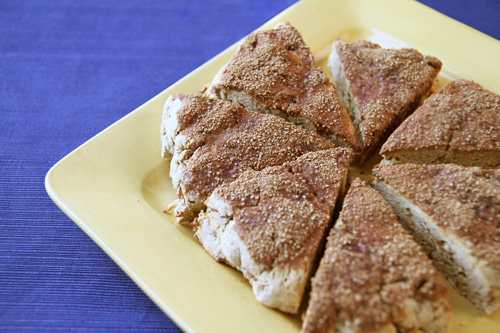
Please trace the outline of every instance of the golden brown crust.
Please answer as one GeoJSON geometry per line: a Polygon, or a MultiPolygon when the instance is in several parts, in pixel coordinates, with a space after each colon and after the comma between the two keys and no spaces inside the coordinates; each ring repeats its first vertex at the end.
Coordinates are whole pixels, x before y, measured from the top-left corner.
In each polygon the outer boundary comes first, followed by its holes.
{"type": "Polygon", "coordinates": [[[414,49],[385,49],[369,41],[360,40],[350,43],[336,42],[336,49],[342,65],[361,118],[358,130],[365,147],[363,153],[365,159],[369,157],[401,122],[418,107],[421,100],[427,96],[441,68],[442,64],[436,57],[424,56],[414,49]]]}
{"type": "Polygon", "coordinates": [[[229,102],[212,99],[200,94],[173,96],[172,101],[181,100],[182,106],[175,116],[178,124],[175,141],[177,145],[179,137],[183,138],[182,148],[177,147],[173,150],[183,149],[179,153],[183,158],[176,178],[179,179],[178,196],[182,198],[187,196],[197,198],[190,202],[185,198],[185,204],[191,207],[198,205],[210,195],[217,186],[235,180],[239,174],[248,169],[259,170],[269,166],[280,165],[288,161],[294,160],[305,153],[335,147],[332,143],[316,134],[303,129],[274,116],[260,114],[246,110],[229,102]]]}
{"type": "Polygon", "coordinates": [[[409,164],[402,164],[375,168],[373,172],[377,179],[387,183],[408,200],[420,208],[441,229],[451,238],[460,239],[462,244],[467,244],[468,250],[475,257],[483,261],[490,267],[500,268],[500,170],[489,170],[476,167],[465,167],[452,164],[425,165],[409,164]]]}
{"type": "Polygon", "coordinates": [[[467,159],[467,153],[495,154],[498,158],[485,161],[482,166],[493,166],[500,163],[500,96],[482,88],[479,84],[466,80],[456,80],[447,84],[426,100],[424,104],[398,127],[383,146],[380,153],[386,158],[390,159],[395,155],[400,155],[409,151],[415,151],[414,155],[419,155],[419,151],[441,151],[434,161],[423,158],[423,163],[452,162],[462,164],[474,163],[474,159],[467,159]],[[455,154],[464,153],[463,159],[456,159],[455,154]]]}
{"type": "MultiPolygon", "coordinates": [[[[430,261],[413,239],[400,225],[391,208],[376,191],[357,178],[353,182],[345,199],[339,219],[329,235],[326,250],[312,283],[312,289],[309,304],[303,325],[303,332],[328,332],[340,327],[350,327],[352,331],[361,332],[376,331],[388,325],[397,327],[399,332],[414,329],[418,331],[424,331],[435,324],[430,322],[410,323],[415,326],[405,327],[406,317],[421,312],[424,302],[429,302],[437,309],[444,311],[441,315],[447,316],[446,296],[448,291],[430,261]]],[[[437,320],[431,316],[430,320],[437,320]]]]}
{"type": "Polygon", "coordinates": [[[285,119],[298,119],[299,126],[302,118],[311,123],[315,131],[325,137],[335,136],[335,142],[359,150],[361,145],[354,126],[340,100],[334,86],[320,68],[315,66],[314,58],[299,32],[294,27],[287,23],[280,23],[274,29],[254,32],[244,39],[236,53],[220,73],[213,88],[219,90],[244,92],[259,102],[263,108],[279,110],[285,119]]]}

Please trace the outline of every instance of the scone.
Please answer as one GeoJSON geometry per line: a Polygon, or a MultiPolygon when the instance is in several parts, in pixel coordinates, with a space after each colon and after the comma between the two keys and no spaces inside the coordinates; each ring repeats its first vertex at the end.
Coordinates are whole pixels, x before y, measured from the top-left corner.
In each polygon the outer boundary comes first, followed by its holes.
{"type": "Polygon", "coordinates": [[[382,147],[380,153],[384,158],[383,164],[416,163],[420,164],[453,163],[468,166],[495,167],[500,166],[500,96],[485,89],[478,84],[467,80],[456,80],[447,84],[433,95],[397,128],[382,147]]]}
{"type": "Polygon", "coordinates": [[[267,306],[291,313],[297,313],[309,277],[318,252],[321,248],[338,197],[347,176],[351,152],[348,148],[335,148],[303,155],[295,161],[286,163],[282,166],[270,167],[260,171],[248,170],[239,176],[235,181],[218,187],[205,202],[207,209],[199,215],[192,224],[196,237],[211,256],[241,271],[250,283],[257,300],[267,306]]]}
{"type": "Polygon", "coordinates": [[[391,205],[405,227],[422,246],[433,261],[435,266],[463,296],[467,297],[483,314],[489,314],[500,308],[500,170],[475,167],[467,167],[450,164],[422,165],[411,164],[401,164],[379,167],[373,170],[375,177],[374,186],[391,205]]]}
{"type": "Polygon", "coordinates": [[[332,72],[336,88],[343,103],[353,121],[363,145],[363,149],[360,163],[363,164],[381,145],[398,125],[410,114],[414,111],[429,94],[442,65],[438,59],[430,56],[424,56],[414,49],[385,49],[374,43],[362,40],[346,43],[339,40],[333,45],[328,65],[332,72]]]}
{"type": "Polygon", "coordinates": [[[232,58],[216,75],[206,93],[213,97],[229,100],[250,110],[277,115],[306,129],[315,132],[334,142],[336,146],[349,147],[356,151],[361,148],[359,139],[353,124],[340,101],[334,86],[320,68],[315,66],[314,58],[299,32],[293,26],[283,21],[270,30],[254,32],[245,38],[232,58]]]}
{"type": "Polygon", "coordinates": [[[239,174],[249,169],[260,170],[270,166],[280,165],[287,161],[291,161],[308,152],[333,148],[334,144],[314,133],[301,128],[272,115],[264,115],[244,109],[229,102],[213,99],[201,94],[183,94],[170,96],[165,103],[161,127],[162,154],[165,158],[172,156],[170,174],[179,199],[169,207],[174,213],[179,222],[191,222],[205,206],[203,202],[216,187],[236,179],[239,174]]]}
{"type": "Polygon", "coordinates": [[[313,278],[310,297],[302,328],[302,332],[447,332],[450,313],[447,298],[447,289],[431,262],[411,236],[401,226],[388,203],[373,189],[357,177],[352,183],[344,200],[339,219],[329,234],[325,252],[320,262],[319,267],[313,278]]]}

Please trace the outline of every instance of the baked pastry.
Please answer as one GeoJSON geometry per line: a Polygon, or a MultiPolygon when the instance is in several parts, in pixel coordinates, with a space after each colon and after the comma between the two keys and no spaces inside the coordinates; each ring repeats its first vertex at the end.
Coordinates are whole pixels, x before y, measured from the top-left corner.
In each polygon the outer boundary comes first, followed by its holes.
{"type": "Polygon", "coordinates": [[[363,40],[347,43],[338,40],[333,45],[328,64],[332,72],[336,88],[343,103],[353,121],[363,145],[363,149],[360,161],[361,165],[376,151],[391,133],[407,116],[413,112],[430,93],[434,82],[441,68],[442,64],[437,58],[420,54],[417,50],[407,48],[403,49],[385,49],[374,43],[363,40]]]}
{"type": "Polygon", "coordinates": [[[173,210],[178,222],[191,222],[205,206],[203,202],[216,187],[236,179],[239,174],[248,169],[260,170],[270,166],[280,165],[293,160],[307,152],[333,148],[334,144],[313,132],[312,133],[272,115],[264,115],[246,110],[229,102],[213,99],[201,94],[183,94],[170,96],[165,103],[161,128],[162,154],[165,158],[172,155],[170,174],[179,199],[166,209],[173,210]]]}
{"type": "Polygon", "coordinates": [[[211,256],[241,271],[250,283],[257,300],[267,306],[291,313],[297,313],[317,254],[320,249],[338,197],[348,173],[348,167],[351,156],[350,148],[335,148],[303,155],[295,161],[279,166],[266,168],[261,171],[247,170],[234,181],[217,188],[205,202],[207,207],[192,224],[197,238],[211,256]]]}
{"type": "Polygon", "coordinates": [[[378,193],[359,178],[355,177],[344,200],[339,219],[329,234],[325,252],[313,279],[310,297],[302,328],[304,332],[446,332],[450,315],[447,299],[447,289],[429,259],[412,237],[401,226],[390,206],[378,193]]]}
{"type": "Polygon", "coordinates": [[[308,130],[316,132],[334,142],[336,146],[350,147],[357,151],[361,148],[359,139],[353,124],[340,101],[334,86],[320,68],[315,66],[314,58],[299,32],[292,26],[285,22],[281,22],[272,29],[264,31],[258,31],[251,34],[244,39],[233,57],[216,75],[207,91],[210,96],[229,100],[250,110],[277,115],[308,130]]]}
{"type": "Polygon", "coordinates": [[[467,166],[500,167],[500,96],[485,89],[475,82],[464,80],[456,80],[447,84],[433,95],[397,128],[382,147],[380,153],[384,158],[383,164],[416,163],[420,164],[453,163],[467,166]]]}
{"type": "Polygon", "coordinates": [[[405,227],[414,237],[432,259],[436,267],[462,295],[466,297],[484,314],[489,314],[500,308],[500,170],[475,167],[467,167],[450,164],[422,165],[411,164],[401,164],[379,167],[373,170],[375,177],[374,186],[391,205],[405,227]]]}

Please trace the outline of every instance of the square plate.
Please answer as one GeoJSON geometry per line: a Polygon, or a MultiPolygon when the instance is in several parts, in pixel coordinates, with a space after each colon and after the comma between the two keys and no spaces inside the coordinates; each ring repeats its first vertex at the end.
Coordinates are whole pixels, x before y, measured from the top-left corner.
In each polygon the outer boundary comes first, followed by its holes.
{"type": "MultiPolygon", "coordinates": [[[[301,321],[295,316],[288,315],[267,308],[256,301],[249,285],[239,272],[214,261],[194,238],[190,228],[175,224],[174,217],[162,214],[162,208],[177,198],[169,177],[169,162],[160,157],[160,126],[163,103],[170,94],[197,92],[236,51],[236,46],[232,46],[181,80],[85,143],[56,164],[46,175],[46,190],[57,205],[95,241],[139,286],[167,315],[186,331],[243,332],[254,331],[294,332],[300,329],[301,321]]],[[[375,1],[305,0],[294,5],[265,24],[262,28],[269,28],[283,19],[297,27],[317,58],[319,65],[325,67],[331,44],[337,37],[349,42],[363,37],[385,46],[411,46],[423,53],[438,57],[445,64],[439,77],[440,87],[452,79],[463,78],[474,80],[497,94],[500,88],[500,42],[436,12],[414,1],[388,0],[375,1]]],[[[480,317],[474,307],[450,288],[450,301],[453,313],[452,332],[481,331],[498,331],[500,324],[500,311],[489,317],[480,317]]]]}

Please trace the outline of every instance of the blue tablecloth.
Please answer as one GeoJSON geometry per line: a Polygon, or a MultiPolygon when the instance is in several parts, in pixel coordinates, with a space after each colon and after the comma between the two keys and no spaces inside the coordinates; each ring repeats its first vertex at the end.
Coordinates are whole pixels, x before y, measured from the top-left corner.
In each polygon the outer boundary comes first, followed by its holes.
{"type": "MultiPolygon", "coordinates": [[[[293,3],[294,0],[269,1],[265,0],[168,1],[150,0],[113,1],[93,0],[84,1],[2,0],[0,4],[0,331],[112,330],[135,331],[178,330],[177,326],[139,289],[97,245],[52,203],[44,190],[44,177],[51,166],[78,146],[241,38],[293,3]]],[[[495,38],[500,40],[500,3],[495,0],[469,0],[454,4],[446,0],[423,0],[426,4],[495,38]]]]}

